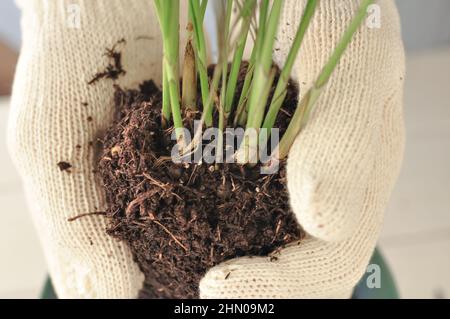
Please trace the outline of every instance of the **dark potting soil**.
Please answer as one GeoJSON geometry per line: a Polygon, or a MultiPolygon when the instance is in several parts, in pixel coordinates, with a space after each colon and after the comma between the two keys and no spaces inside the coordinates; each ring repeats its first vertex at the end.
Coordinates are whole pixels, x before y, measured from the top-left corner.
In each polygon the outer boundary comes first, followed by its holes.
{"type": "MultiPolygon", "coordinates": [[[[290,209],[286,183],[285,162],[281,163],[279,172],[272,175],[260,175],[259,166],[249,168],[234,164],[222,164],[216,167],[205,164],[176,164],[171,160],[170,155],[174,142],[170,140],[170,132],[161,129],[161,91],[151,81],[143,83],[139,90],[126,90],[116,87],[115,102],[117,113],[115,124],[110,128],[103,140],[103,152],[99,164],[99,171],[106,194],[108,207],[106,213],[109,223],[108,233],[128,244],[137,263],[146,277],[140,294],[140,298],[199,298],[199,281],[210,268],[224,261],[241,256],[265,256],[291,242],[302,239],[303,234],[290,209]]],[[[276,125],[283,132],[297,104],[297,90],[292,84],[276,125]]],[[[236,97],[240,94],[245,72],[241,73],[236,97]]],[[[268,257],[269,262],[276,262],[276,257],[268,257]]]]}

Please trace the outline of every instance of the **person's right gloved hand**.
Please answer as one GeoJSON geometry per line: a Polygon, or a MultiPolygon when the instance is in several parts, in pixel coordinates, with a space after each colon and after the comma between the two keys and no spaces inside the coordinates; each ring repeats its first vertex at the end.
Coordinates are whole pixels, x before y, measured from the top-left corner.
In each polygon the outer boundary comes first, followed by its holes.
{"type": "Polygon", "coordinates": [[[135,298],[142,286],[143,277],[125,244],[117,241],[106,234],[106,221],[104,216],[91,216],[68,223],[68,218],[81,214],[105,210],[104,193],[94,176],[95,156],[92,145],[110,125],[115,111],[112,102],[114,88],[111,80],[101,80],[91,85],[87,85],[97,72],[105,68],[108,59],[103,53],[123,38],[127,42],[116,46],[122,53],[122,64],[127,73],[117,79],[119,86],[134,88],[144,80],[152,78],[157,82],[161,80],[162,46],[159,25],[153,10],[153,2],[146,0],[94,0],[67,1],[17,0],[23,14],[22,20],[23,44],[14,84],[8,131],[10,152],[23,180],[31,211],[43,246],[51,277],[58,296],[62,298],[135,298]],[[60,170],[57,165],[60,161],[70,163],[70,172],[60,170]]]}

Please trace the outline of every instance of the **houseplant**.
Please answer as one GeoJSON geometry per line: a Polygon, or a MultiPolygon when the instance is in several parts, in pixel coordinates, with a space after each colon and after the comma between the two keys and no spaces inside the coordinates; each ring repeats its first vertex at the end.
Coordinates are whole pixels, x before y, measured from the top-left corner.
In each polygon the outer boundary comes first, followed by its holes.
{"type": "MultiPolygon", "coordinates": [[[[164,47],[162,93],[151,81],[141,85],[140,91],[117,89],[115,101],[119,111],[116,122],[103,140],[104,150],[100,162],[100,171],[107,195],[108,209],[106,213],[111,222],[108,232],[115,237],[127,242],[146,277],[141,297],[198,298],[198,284],[208,268],[235,257],[267,255],[288,244],[302,239],[303,235],[291,211],[286,187],[285,158],[345,50],[364,18],[371,1],[363,1],[353,20],[314,84],[297,104],[298,93],[295,84],[289,78],[306,32],[316,9],[318,1],[308,0],[285,64],[279,68],[273,65],[272,54],[284,1],[266,1],[246,0],[241,2],[223,1],[221,13],[218,18],[219,59],[208,75],[206,45],[203,23],[207,1],[190,0],[188,31],[180,91],[179,34],[179,1],[166,1],[154,0],[160,24],[164,47]],[[255,42],[248,62],[243,62],[243,53],[257,11],[259,24],[255,31],[255,42]],[[204,142],[212,127],[217,127],[214,140],[206,146],[204,142]],[[232,135],[231,144],[225,143],[224,132],[232,135]],[[241,128],[241,136],[230,132],[229,128],[241,128]],[[273,130],[276,124],[281,133],[281,140],[277,141],[279,131],[273,130]],[[232,20],[233,9],[237,12],[236,19],[232,20]],[[231,149],[231,156],[223,156],[231,149]],[[231,36],[236,29],[236,40],[231,36]]],[[[277,257],[272,255],[271,260],[276,261],[277,257]]]]}

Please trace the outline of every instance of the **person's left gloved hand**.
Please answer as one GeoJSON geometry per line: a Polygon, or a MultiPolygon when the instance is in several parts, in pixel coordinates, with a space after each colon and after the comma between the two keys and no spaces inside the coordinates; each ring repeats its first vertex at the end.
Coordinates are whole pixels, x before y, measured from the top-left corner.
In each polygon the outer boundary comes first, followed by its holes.
{"type": "MultiPolygon", "coordinates": [[[[319,100],[305,129],[300,133],[289,154],[287,169],[287,176],[291,207],[299,223],[308,234],[306,239],[281,250],[272,257],[243,257],[226,262],[211,269],[201,281],[200,294],[202,298],[348,298],[364,273],[374,249],[382,223],[385,208],[398,174],[403,155],[404,135],[402,107],[404,68],[404,56],[398,15],[394,2],[390,0],[379,0],[378,4],[382,15],[381,29],[371,29],[363,25],[354,38],[319,100]]],[[[300,85],[300,99],[315,80],[360,5],[359,0],[328,0],[320,2],[292,74],[300,85]]],[[[286,0],[278,34],[274,59],[282,66],[302,15],[306,0],[286,0]]]]}

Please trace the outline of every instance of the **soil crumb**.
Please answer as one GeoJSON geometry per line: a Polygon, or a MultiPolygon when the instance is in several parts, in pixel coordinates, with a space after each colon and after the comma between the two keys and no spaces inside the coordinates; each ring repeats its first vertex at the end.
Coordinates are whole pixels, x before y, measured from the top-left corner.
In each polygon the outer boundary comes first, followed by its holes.
{"type": "Polygon", "coordinates": [[[106,49],[105,55],[109,61],[107,65],[105,70],[97,73],[94,76],[87,84],[91,85],[95,83],[104,78],[109,79],[115,80],[119,78],[119,76],[127,74],[123,68],[121,58],[122,60],[122,53],[116,49],[119,44],[126,44],[126,39],[122,39],[115,43],[112,48],[106,49]]]}
{"type": "Polygon", "coordinates": [[[60,171],[63,171],[70,172],[70,170],[72,167],[72,165],[71,164],[67,162],[62,161],[58,163],[57,162],[58,169],[59,167],[60,171]]]}

